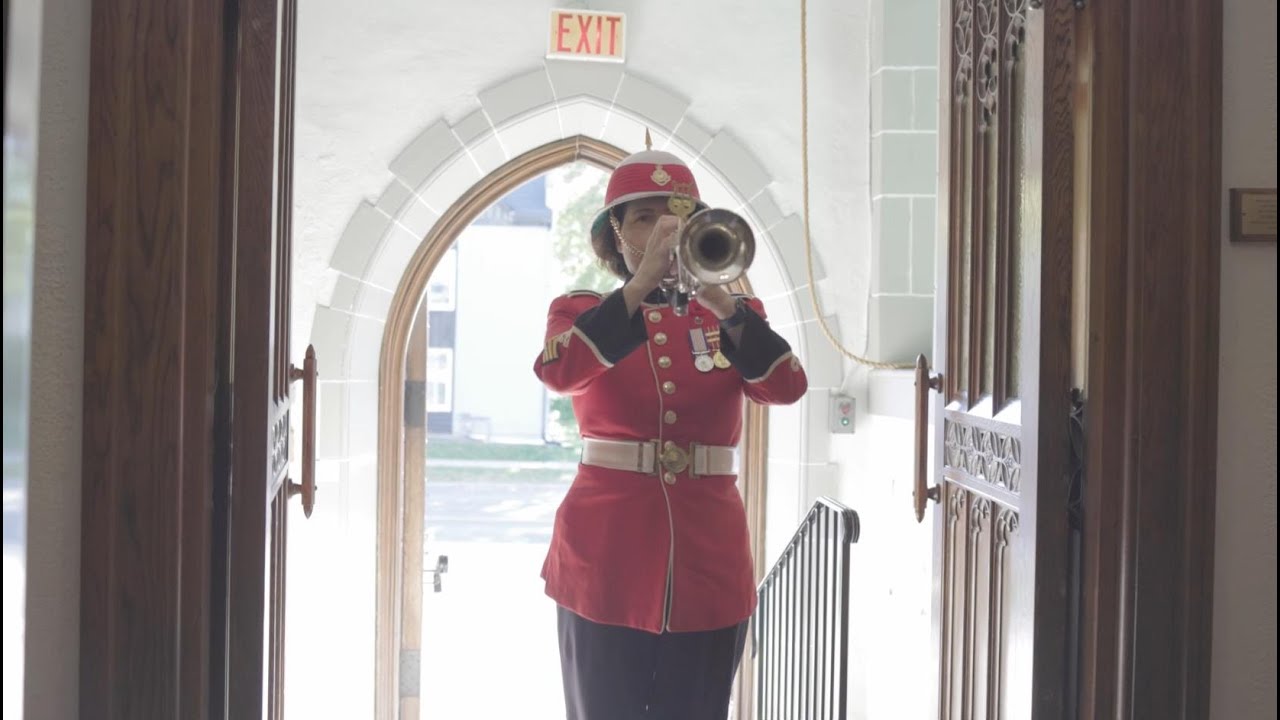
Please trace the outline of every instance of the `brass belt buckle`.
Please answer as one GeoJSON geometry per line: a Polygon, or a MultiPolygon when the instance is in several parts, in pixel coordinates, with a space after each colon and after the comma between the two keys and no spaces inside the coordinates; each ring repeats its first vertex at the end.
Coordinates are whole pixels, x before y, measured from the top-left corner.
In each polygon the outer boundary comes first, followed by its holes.
{"type": "Polygon", "coordinates": [[[690,455],[686,450],[673,442],[667,441],[663,446],[660,461],[665,470],[678,474],[685,471],[689,467],[690,455]]]}

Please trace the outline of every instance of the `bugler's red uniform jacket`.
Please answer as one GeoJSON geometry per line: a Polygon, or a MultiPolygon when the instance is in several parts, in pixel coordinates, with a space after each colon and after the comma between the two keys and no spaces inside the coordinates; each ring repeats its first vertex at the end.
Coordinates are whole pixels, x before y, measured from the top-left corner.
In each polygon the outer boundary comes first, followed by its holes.
{"type": "MultiPolygon", "coordinates": [[[[565,608],[592,621],[660,633],[710,630],[732,626],[748,618],[757,606],[745,512],[734,475],[666,474],[660,466],[654,475],[579,464],[578,474],[556,515],[551,546],[543,568],[547,594],[565,608]]],[[[695,368],[693,329],[702,329],[716,347],[717,316],[693,300],[685,317],[676,316],[666,304],[647,302],[628,318],[621,290],[604,297],[592,292],[577,292],[555,298],[550,307],[545,347],[535,362],[535,373],[552,391],[570,395],[583,437],[665,443],[737,446],[741,435],[744,396],[762,404],[790,404],[807,390],[807,376],[785,340],[768,327],[761,301],[749,297],[739,348],[723,332],[717,345],[732,367],[702,372],[695,368]]]]}

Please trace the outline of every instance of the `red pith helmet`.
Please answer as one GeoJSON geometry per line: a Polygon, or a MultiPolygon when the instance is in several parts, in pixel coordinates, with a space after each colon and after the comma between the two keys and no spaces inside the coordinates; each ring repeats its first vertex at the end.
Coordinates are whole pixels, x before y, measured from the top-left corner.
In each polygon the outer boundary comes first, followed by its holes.
{"type": "Polygon", "coordinates": [[[697,211],[707,207],[701,202],[696,182],[691,171],[684,161],[667,151],[645,150],[628,156],[615,168],[610,177],[605,196],[605,204],[593,221],[593,228],[604,222],[608,212],[619,204],[652,197],[669,197],[677,193],[690,197],[695,201],[697,211]]]}

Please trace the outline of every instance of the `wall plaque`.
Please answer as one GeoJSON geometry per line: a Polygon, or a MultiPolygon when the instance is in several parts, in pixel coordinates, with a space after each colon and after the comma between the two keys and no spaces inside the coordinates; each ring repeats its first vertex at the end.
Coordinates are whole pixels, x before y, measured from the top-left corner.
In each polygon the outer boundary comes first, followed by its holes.
{"type": "Polygon", "coordinates": [[[1230,224],[1231,240],[1238,242],[1275,242],[1277,238],[1277,220],[1276,189],[1240,188],[1233,188],[1229,190],[1230,198],[1230,224]]]}

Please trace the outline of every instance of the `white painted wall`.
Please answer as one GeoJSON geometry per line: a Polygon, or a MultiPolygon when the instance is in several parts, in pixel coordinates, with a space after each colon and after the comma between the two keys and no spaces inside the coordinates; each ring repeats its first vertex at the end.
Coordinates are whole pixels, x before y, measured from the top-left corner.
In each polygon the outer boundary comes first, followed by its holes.
{"type": "Polygon", "coordinates": [[[544,428],[545,391],[532,372],[532,355],[543,342],[547,308],[554,294],[547,289],[546,275],[553,271],[549,229],[541,227],[496,226],[476,225],[465,231],[458,240],[458,309],[456,334],[454,412],[487,419],[491,438],[501,440],[542,441],[544,428]]]}
{"type": "Polygon", "coordinates": [[[1276,437],[1277,248],[1274,242],[1263,245],[1238,245],[1229,241],[1226,187],[1277,187],[1276,3],[1272,0],[1225,0],[1223,57],[1223,215],[1221,257],[1219,415],[1211,717],[1217,720],[1250,720],[1277,717],[1276,615],[1277,611],[1277,474],[1276,437]]]}

